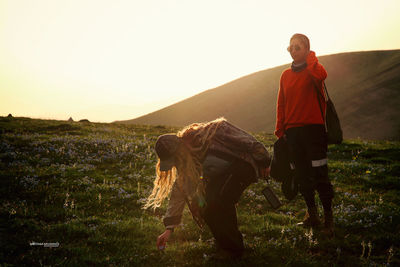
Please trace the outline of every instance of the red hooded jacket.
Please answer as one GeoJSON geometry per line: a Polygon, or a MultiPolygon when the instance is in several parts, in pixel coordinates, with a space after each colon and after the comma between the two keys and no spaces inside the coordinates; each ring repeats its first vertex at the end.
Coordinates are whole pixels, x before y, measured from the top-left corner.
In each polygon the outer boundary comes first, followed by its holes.
{"type": "Polygon", "coordinates": [[[324,115],[322,118],[320,107],[318,101],[319,97],[315,89],[317,87],[324,96],[323,83],[327,76],[327,73],[323,66],[318,62],[315,52],[311,51],[310,52],[307,58],[307,67],[301,71],[295,72],[290,68],[285,70],[281,76],[277,104],[277,116],[275,134],[278,138],[282,137],[287,129],[294,127],[298,127],[313,124],[324,124],[325,111],[326,105],[322,98],[321,105],[324,115]]]}

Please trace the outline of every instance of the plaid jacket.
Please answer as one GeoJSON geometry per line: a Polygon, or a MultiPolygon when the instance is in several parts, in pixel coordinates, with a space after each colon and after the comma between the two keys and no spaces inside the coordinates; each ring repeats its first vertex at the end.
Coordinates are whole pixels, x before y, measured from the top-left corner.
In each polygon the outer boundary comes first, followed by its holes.
{"type": "MultiPolygon", "coordinates": [[[[259,168],[266,168],[270,163],[270,156],[263,144],[258,141],[251,135],[243,130],[224,120],[219,126],[208,147],[208,151],[213,151],[227,155],[227,156],[240,159],[248,163],[253,167],[257,177],[259,177],[259,168]]],[[[167,210],[163,220],[164,224],[167,229],[172,228],[180,224],[183,210],[186,203],[187,203],[191,212],[193,217],[200,227],[204,226],[204,222],[201,217],[199,209],[196,205],[191,204],[187,201],[187,197],[175,182],[171,191],[171,194],[167,210]]],[[[223,168],[224,163],[217,160],[211,160],[211,164],[213,168],[223,168]]],[[[190,136],[188,136],[186,142],[194,142],[197,140],[190,140],[190,136]]]]}

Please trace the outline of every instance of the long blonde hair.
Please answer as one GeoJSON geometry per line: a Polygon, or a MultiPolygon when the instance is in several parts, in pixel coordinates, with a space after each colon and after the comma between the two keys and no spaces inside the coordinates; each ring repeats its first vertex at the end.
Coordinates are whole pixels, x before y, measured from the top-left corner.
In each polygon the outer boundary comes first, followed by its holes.
{"type": "Polygon", "coordinates": [[[210,144],[220,124],[226,120],[223,118],[219,118],[215,120],[205,123],[195,123],[186,127],[177,133],[177,136],[183,141],[175,153],[176,165],[177,166],[168,171],[160,171],[160,162],[159,160],[156,166],[156,176],[153,189],[146,202],[143,208],[152,208],[154,209],[160,206],[165,198],[167,197],[176,181],[179,187],[190,201],[197,194],[202,194],[203,187],[199,186],[200,184],[202,173],[202,162],[210,144]]]}

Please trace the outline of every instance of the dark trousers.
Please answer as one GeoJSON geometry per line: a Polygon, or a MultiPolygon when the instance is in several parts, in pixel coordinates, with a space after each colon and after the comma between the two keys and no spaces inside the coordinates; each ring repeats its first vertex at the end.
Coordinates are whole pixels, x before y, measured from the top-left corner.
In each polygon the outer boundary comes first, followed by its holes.
{"type": "Polygon", "coordinates": [[[238,228],[236,209],[235,205],[239,200],[242,193],[249,185],[256,180],[254,169],[252,168],[250,164],[240,160],[235,160],[228,172],[220,175],[217,177],[212,177],[207,181],[206,192],[206,197],[207,205],[204,211],[203,217],[210,229],[216,241],[217,248],[227,250],[233,254],[239,256],[243,253],[244,248],[242,235],[238,228]]]}
{"type": "Polygon", "coordinates": [[[325,211],[330,211],[333,197],[333,188],[328,176],[328,168],[327,164],[320,165],[322,160],[327,158],[327,139],[324,125],[307,125],[307,126],[291,128],[286,131],[287,139],[291,156],[295,166],[295,179],[298,183],[300,192],[304,198],[309,209],[315,207],[315,191],[317,191],[325,211]]]}

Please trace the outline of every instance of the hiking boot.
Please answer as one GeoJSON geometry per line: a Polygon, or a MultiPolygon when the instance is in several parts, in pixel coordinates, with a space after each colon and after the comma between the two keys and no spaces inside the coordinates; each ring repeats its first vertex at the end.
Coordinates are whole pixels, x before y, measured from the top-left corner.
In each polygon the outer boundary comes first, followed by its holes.
{"type": "Polygon", "coordinates": [[[332,211],[328,211],[330,212],[324,212],[324,227],[323,231],[325,235],[329,238],[332,238],[334,235],[334,226],[333,215],[332,211]]]}
{"type": "Polygon", "coordinates": [[[321,223],[321,222],[318,215],[317,209],[315,206],[314,208],[308,209],[308,210],[305,215],[303,222],[296,224],[304,227],[318,227],[321,223]]]}

